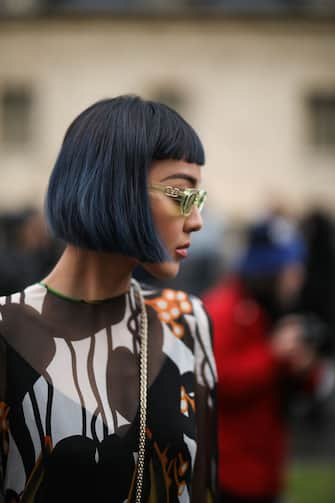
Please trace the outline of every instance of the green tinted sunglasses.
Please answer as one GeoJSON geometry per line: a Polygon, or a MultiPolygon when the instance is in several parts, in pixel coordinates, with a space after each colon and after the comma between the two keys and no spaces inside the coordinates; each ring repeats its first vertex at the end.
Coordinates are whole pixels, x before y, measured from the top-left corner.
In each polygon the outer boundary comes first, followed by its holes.
{"type": "Polygon", "coordinates": [[[156,184],[149,186],[149,189],[161,191],[166,196],[174,199],[180,203],[180,210],[181,214],[185,216],[189,216],[192,212],[194,205],[200,211],[202,210],[207,197],[207,192],[201,189],[185,188],[183,189],[175,187],[163,185],[164,184],[156,184]]]}

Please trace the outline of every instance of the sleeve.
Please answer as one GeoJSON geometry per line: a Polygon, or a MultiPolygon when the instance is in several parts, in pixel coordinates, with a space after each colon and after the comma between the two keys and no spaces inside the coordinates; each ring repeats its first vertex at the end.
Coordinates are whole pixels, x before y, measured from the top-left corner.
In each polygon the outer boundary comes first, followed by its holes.
{"type": "Polygon", "coordinates": [[[192,487],[191,503],[212,503],[218,501],[217,476],[217,407],[216,390],[217,376],[213,351],[211,323],[203,306],[199,299],[192,299],[195,318],[195,367],[196,383],[195,396],[196,412],[197,434],[197,451],[194,469],[192,487]]]}
{"type": "Polygon", "coordinates": [[[0,503],[4,503],[4,479],[5,457],[5,452],[6,430],[7,432],[6,423],[7,407],[5,402],[6,384],[6,345],[0,333],[0,503]]]}
{"type": "Polygon", "coordinates": [[[249,400],[252,395],[258,394],[264,389],[271,387],[282,371],[281,364],[274,356],[266,339],[259,334],[254,332],[257,328],[248,329],[248,344],[239,345],[236,341],[246,339],[245,328],[238,325],[232,318],[232,314],[217,306],[205,299],[205,305],[213,322],[214,340],[214,349],[218,374],[218,392],[219,398],[227,398],[240,401],[245,398],[249,400]]]}

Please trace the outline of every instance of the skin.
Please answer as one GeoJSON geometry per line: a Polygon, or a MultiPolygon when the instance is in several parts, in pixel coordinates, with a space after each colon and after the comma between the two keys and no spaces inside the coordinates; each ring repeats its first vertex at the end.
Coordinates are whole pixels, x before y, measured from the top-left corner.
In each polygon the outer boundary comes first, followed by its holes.
{"type": "MultiPolygon", "coordinates": [[[[96,301],[121,295],[129,289],[132,274],[134,269],[138,264],[137,259],[116,254],[96,252],[68,245],[59,261],[51,272],[43,281],[50,287],[67,296],[88,301],[96,301]]],[[[203,222],[198,209],[194,207],[191,214],[187,217],[180,214],[178,203],[158,191],[149,191],[152,215],[156,229],[171,258],[168,262],[153,264],[142,264],[148,272],[159,279],[175,277],[179,271],[180,263],[183,258],[178,249],[187,246],[190,242],[192,233],[201,230],[203,222]]],[[[200,166],[182,161],[166,160],[153,162],[148,175],[148,185],[160,183],[181,188],[198,188],[201,181],[201,175],[200,166]]]]}
{"type": "Polygon", "coordinates": [[[305,274],[304,267],[301,263],[292,263],[283,268],[278,278],[277,291],[277,296],[280,303],[284,305],[297,297],[303,285],[304,279],[305,274]]]}
{"type": "MultiPolygon", "coordinates": [[[[182,247],[190,243],[192,233],[201,230],[203,223],[199,210],[194,207],[191,214],[187,217],[180,214],[179,207],[179,203],[159,192],[155,191],[150,191],[152,215],[156,229],[172,260],[167,262],[155,264],[142,264],[148,272],[159,279],[172,278],[178,274],[182,258],[176,253],[177,247],[182,247]]],[[[200,166],[180,161],[173,161],[167,160],[154,162],[149,173],[148,181],[149,185],[160,183],[180,188],[199,188],[201,180],[200,166]]]]}
{"type": "Polygon", "coordinates": [[[280,360],[287,363],[293,373],[300,373],[308,370],[315,364],[316,358],[315,351],[304,343],[302,336],[302,329],[300,320],[298,316],[288,316],[281,321],[272,334],[271,343],[273,354],[280,360]]]}
{"type": "MultiPolygon", "coordinates": [[[[302,330],[301,321],[298,316],[291,315],[283,318],[275,329],[271,338],[272,349],[275,356],[279,359],[288,363],[293,372],[299,373],[309,370],[315,363],[316,356],[313,349],[305,344],[302,335],[302,330]]],[[[286,266],[281,272],[278,279],[277,292],[278,300],[282,303],[289,302],[298,295],[303,285],[304,277],[304,269],[302,264],[298,263],[294,263],[286,266]]]]}

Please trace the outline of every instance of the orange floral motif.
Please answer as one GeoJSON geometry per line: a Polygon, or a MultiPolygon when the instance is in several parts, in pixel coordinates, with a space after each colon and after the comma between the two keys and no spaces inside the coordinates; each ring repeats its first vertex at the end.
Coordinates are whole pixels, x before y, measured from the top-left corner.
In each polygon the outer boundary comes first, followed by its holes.
{"type": "MultiPolygon", "coordinates": [[[[169,448],[168,447],[163,450],[160,449],[156,441],[153,441],[153,447],[160,462],[165,483],[165,487],[168,495],[171,485],[175,482],[179,496],[181,496],[186,486],[185,477],[189,468],[189,462],[186,460],[184,460],[182,453],[179,452],[176,456],[169,460],[168,452],[169,448]]],[[[150,429],[148,427],[146,430],[146,435],[149,440],[153,440],[153,435],[150,429]]]]}
{"type": "Polygon", "coordinates": [[[178,495],[181,496],[183,492],[186,485],[185,481],[180,479],[186,474],[186,473],[189,467],[189,462],[183,459],[182,455],[180,452],[178,455],[178,459],[174,458],[174,476],[175,482],[178,488],[178,495]]]}
{"type": "Polygon", "coordinates": [[[186,293],[182,291],[175,291],[171,289],[163,289],[161,296],[154,299],[146,299],[146,304],[151,306],[158,314],[159,319],[163,322],[168,323],[171,327],[174,335],[178,338],[182,338],[184,335],[184,326],[176,321],[182,314],[190,314],[192,311],[192,305],[186,293]]]}
{"type": "Polygon", "coordinates": [[[9,453],[8,452],[8,448],[9,444],[8,440],[9,430],[8,422],[9,406],[4,402],[0,402],[0,442],[2,443],[2,447],[5,454],[9,453]]]}
{"type": "Polygon", "coordinates": [[[5,431],[7,427],[7,419],[9,410],[9,406],[4,402],[0,401],[0,431],[5,431]]]}
{"type": "Polygon", "coordinates": [[[186,482],[183,479],[189,467],[189,462],[186,460],[184,460],[182,454],[180,453],[175,457],[169,461],[167,456],[168,448],[167,448],[162,451],[159,450],[158,444],[154,441],[154,448],[156,452],[161,463],[163,474],[165,481],[166,488],[169,490],[173,480],[176,485],[179,497],[181,496],[186,486],[186,482]]]}
{"type": "Polygon", "coordinates": [[[195,411],[195,399],[190,396],[186,391],[185,387],[181,385],[181,413],[184,415],[188,416],[189,414],[189,407],[190,409],[190,406],[194,413],[195,411]]]}
{"type": "Polygon", "coordinates": [[[45,455],[50,455],[53,449],[52,440],[50,436],[45,436],[43,440],[44,440],[44,456],[41,452],[31,473],[28,479],[23,493],[20,500],[23,503],[33,503],[35,500],[35,496],[38,489],[41,485],[43,481],[45,473],[45,459],[43,459],[45,455]]]}

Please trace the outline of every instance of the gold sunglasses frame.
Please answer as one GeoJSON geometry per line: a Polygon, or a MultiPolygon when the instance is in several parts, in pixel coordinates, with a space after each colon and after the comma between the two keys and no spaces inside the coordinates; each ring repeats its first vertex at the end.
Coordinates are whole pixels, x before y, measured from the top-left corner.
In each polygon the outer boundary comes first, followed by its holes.
{"type": "Polygon", "coordinates": [[[206,201],[207,197],[207,192],[203,189],[184,188],[182,189],[180,188],[162,184],[154,184],[149,186],[149,189],[157,190],[161,192],[168,197],[172,198],[180,202],[180,209],[181,215],[185,216],[189,216],[192,212],[194,206],[196,206],[199,210],[201,212],[206,201]],[[190,197],[195,195],[197,197],[192,201],[190,210],[186,211],[187,204],[190,197]]]}

